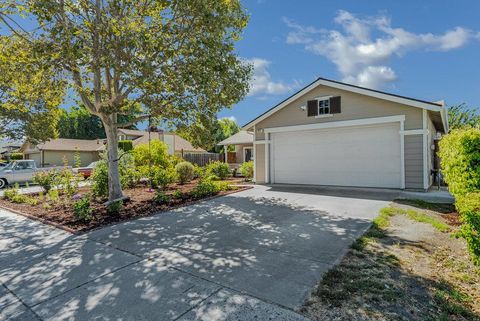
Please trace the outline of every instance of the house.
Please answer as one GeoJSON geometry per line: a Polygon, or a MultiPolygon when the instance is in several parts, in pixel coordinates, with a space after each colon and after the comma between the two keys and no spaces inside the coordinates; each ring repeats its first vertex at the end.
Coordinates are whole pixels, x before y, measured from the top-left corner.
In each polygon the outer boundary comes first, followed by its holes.
{"type": "MultiPolygon", "coordinates": [[[[245,125],[242,129],[253,135],[254,178],[257,183],[276,183],[371,187],[426,190],[431,186],[435,155],[435,141],[448,131],[448,122],[446,110],[443,102],[433,102],[410,98],[348,84],[323,78],[318,79],[245,125]]],[[[238,145],[242,147],[245,141],[238,140],[238,145]]]]}
{"type": "Polygon", "coordinates": [[[20,148],[21,147],[21,143],[13,141],[0,141],[0,158],[4,159],[8,159],[10,154],[13,153],[17,152],[20,148]]]}
{"type": "Polygon", "coordinates": [[[38,167],[51,166],[64,166],[64,160],[67,160],[69,166],[75,166],[75,156],[76,152],[80,156],[81,164],[80,166],[86,166],[95,161],[99,160],[101,152],[105,150],[104,140],[100,139],[91,140],[69,139],[60,138],[58,139],[53,139],[37,145],[26,142],[22,145],[20,151],[24,153],[24,159],[30,159],[35,160],[38,167]]]}
{"type": "MultiPolygon", "coordinates": [[[[182,156],[187,153],[207,153],[204,149],[193,146],[190,142],[175,134],[162,131],[158,131],[154,132],[150,132],[150,140],[158,140],[162,141],[166,143],[169,149],[168,151],[170,155],[174,154],[178,156],[182,156]]],[[[149,133],[145,131],[125,129],[118,129],[119,136],[119,140],[132,140],[133,146],[144,143],[148,143],[149,137],[149,133]]]]}
{"type": "MultiPolygon", "coordinates": [[[[33,145],[27,142],[22,145],[21,150],[24,154],[24,159],[35,159],[38,167],[49,166],[62,166],[65,158],[70,166],[75,166],[75,154],[78,153],[81,160],[81,166],[86,166],[92,162],[99,160],[101,152],[105,150],[105,139],[84,140],[59,138],[61,139],[53,139],[37,145],[33,145]]],[[[165,142],[169,149],[169,154],[173,154],[181,156],[187,153],[206,153],[203,149],[193,147],[191,143],[175,134],[160,132],[150,132],[150,140],[160,140],[165,142]]],[[[120,140],[132,140],[133,147],[143,143],[148,143],[149,137],[149,133],[145,131],[121,129],[118,130],[120,140]]]]}
{"type": "Polygon", "coordinates": [[[225,154],[226,155],[225,162],[228,163],[231,169],[238,169],[241,164],[248,161],[253,160],[253,141],[254,137],[253,133],[245,130],[242,130],[237,133],[218,143],[219,146],[224,146],[225,154]],[[232,145],[236,148],[234,152],[228,152],[228,146],[232,145]]]}

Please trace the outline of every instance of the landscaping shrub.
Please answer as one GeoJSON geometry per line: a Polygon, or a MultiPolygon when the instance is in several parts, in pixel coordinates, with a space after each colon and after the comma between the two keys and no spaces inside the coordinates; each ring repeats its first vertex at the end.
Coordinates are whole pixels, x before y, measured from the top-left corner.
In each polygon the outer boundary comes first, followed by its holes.
{"type": "Polygon", "coordinates": [[[106,160],[100,160],[97,164],[90,178],[92,182],[92,191],[93,195],[97,197],[104,198],[108,196],[108,166],[106,160]]]}
{"type": "Polygon", "coordinates": [[[448,183],[450,192],[454,195],[463,195],[470,192],[480,190],[480,129],[473,128],[464,130],[466,129],[453,130],[447,135],[443,137],[439,144],[440,148],[439,155],[441,162],[442,173],[446,182],[448,183]]]}
{"type": "Polygon", "coordinates": [[[189,162],[185,161],[179,163],[175,166],[175,170],[177,174],[180,184],[183,184],[190,181],[194,178],[195,170],[194,166],[189,162]]]}
{"type": "Polygon", "coordinates": [[[176,190],[172,193],[171,197],[172,195],[172,198],[176,199],[180,199],[183,198],[183,194],[181,190],[176,190]]]}
{"type": "MultiPolygon", "coordinates": [[[[151,163],[156,166],[167,167],[170,163],[170,157],[168,153],[168,147],[165,143],[158,140],[152,140],[150,144],[151,158],[151,163]]],[[[149,148],[148,144],[138,144],[133,150],[134,161],[136,166],[141,166],[149,164],[149,148]]]]}
{"type": "Polygon", "coordinates": [[[107,213],[111,215],[115,215],[120,213],[120,212],[123,208],[123,202],[122,200],[118,200],[116,201],[110,202],[107,206],[107,213]]]}
{"type": "Polygon", "coordinates": [[[211,176],[209,175],[214,175],[218,177],[220,179],[225,179],[229,176],[230,172],[230,170],[228,164],[218,161],[214,162],[210,162],[206,167],[206,175],[211,176]]]}
{"type": "Polygon", "coordinates": [[[11,161],[12,160],[22,160],[23,158],[23,154],[21,153],[11,153],[9,157],[11,161]]]}
{"type": "Polygon", "coordinates": [[[456,207],[461,216],[463,224],[456,236],[462,237],[466,240],[469,251],[475,264],[480,266],[480,190],[475,192],[470,193],[460,196],[456,196],[456,207]]]}
{"type": "Polygon", "coordinates": [[[225,191],[229,189],[229,186],[227,182],[218,182],[207,178],[200,181],[192,192],[192,196],[196,198],[200,198],[215,195],[222,191],[225,191]]]}
{"type": "Polygon", "coordinates": [[[74,215],[78,220],[85,221],[89,221],[93,218],[92,216],[93,210],[90,205],[90,198],[87,196],[85,196],[74,202],[73,207],[74,215]]]}
{"type": "Polygon", "coordinates": [[[152,182],[154,185],[163,189],[167,187],[171,184],[175,182],[177,177],[177,174],[174,167],[170,166],[164,168],[157,166],[153,168],[152,169],[152,182]]]}
{"type": "Polygon", "coordinates": [[[56,189],[52,189],[47,193],[47,197],[49,201],[53,203],[57,203],[60,199],[59,195],[59,191],[56,189]]]}
{"type": "Polygon", "coordinates": [[[198,164],[194,164],[194,178],[201,178],[205,176],[206,172],[206,167],[202,167],[197,165],[198,164]]]}
{"type": "Polygon", "coordinates": [[[23,194],[20,194],[19,190],[19,186],[17,182],[14,187],[9,188],[4,191],[3,197],[8,200],[14,203],[25,203],[27,199],[27,196],[23,194]]]}
{"type": "Polygon", "coordinates": [[[155,196],[154,195],[154,200],[155,202],[160,204],[167,203],[169,200],[168,194],[167,196],[164,191],[160,190],[157,190],[155,196]]]}
{"type": "Polygon", "coordinates": [[[38,172],[33,175],[33,182],[41,186],[46,193],[48,193],[52,187],[56,184],[57,180],[57,172],[52,170],[53,171],[42,171],[38,172]]]}
{"type": "Polygon", "coordinates": [[[450,191],[456,199],[455,205],[461,217],[463,224],[460,231],[457,235],[465,238],[468,247],[473,259],[476,264],[480,265],[480,129],[474,128],[469,129],[460,129],[454,130],[440,140],[440,148],[439,155],[441,159],[442,172],[445,180],[449,186],[450,191]]]}
{"type": "Polygon", "coordinates": [[[118,143],[118,148],[122,150],[124,152],[128,152],[132,150],[133,150],[133,144],[132,140],[120,140],[118,143]]]}
{"type": "Polygon", "coordinates": [[[247,179],[250,180],[253,178],[254,172],[254,165],[253,161],[250,161],[243,163],[239,168],[240,173],[247,179]]]}

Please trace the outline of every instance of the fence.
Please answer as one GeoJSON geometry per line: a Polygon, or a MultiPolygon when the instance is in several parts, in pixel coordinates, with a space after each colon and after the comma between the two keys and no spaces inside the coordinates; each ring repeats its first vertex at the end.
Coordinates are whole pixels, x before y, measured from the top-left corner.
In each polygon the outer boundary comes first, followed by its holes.
{"type": "Polygon", "coordinates": [[[199,154],[193,153],[184,153],[183,158],[187,161],[191,162],[192,164],[196,164],[199,166],[204,166],[211,162],[218,161],[220,160],[220,154],[214,153],[203,153],[199,154]]]}

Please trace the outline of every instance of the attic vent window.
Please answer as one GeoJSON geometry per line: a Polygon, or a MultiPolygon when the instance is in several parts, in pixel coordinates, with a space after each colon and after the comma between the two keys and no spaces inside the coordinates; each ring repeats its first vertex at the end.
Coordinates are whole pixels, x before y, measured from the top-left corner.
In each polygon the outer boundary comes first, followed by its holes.
{"type": "Polygon", "coordinates": [[[307,117],[316,117],[324,115],[336,114],[341,112],[341,100],[339,95],[334,97],[324,97],[307,101],[307,117]]]}

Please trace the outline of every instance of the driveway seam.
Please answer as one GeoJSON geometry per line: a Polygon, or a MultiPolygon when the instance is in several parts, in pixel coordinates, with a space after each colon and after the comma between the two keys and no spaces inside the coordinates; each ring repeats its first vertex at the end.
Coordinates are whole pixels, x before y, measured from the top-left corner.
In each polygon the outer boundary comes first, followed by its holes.
{"type": "MultiPolygon", "coordinates": [[[[12,291],[3,283],[0,284],[12,295],[25,307],[39,320],[42,321],[43,319],[29,306],[19,297],[12,291]]],[[[10,304],[5,307],[12,305],[10,304]]],[[[14,304],[16,303],[11,303],[14,304]]]]}
{"type": "MultiPolygon", "coordinates": [[[[219,288],[214,291],[209,295],[207,297],[200,301],[195,305],[191,307],[174,319],[171,320],[174,321],[178,320],[185,315],[202,304],[204,302],[216,294],[222,289],[221,285],[219,288]]],[[[181,272],[185,273],[182,271],[177,270],[177,271],[181,272]]]]}
{"type": "Polygon", "coordinates": [[[78,285],[68,290],[64,291],[44,300],[40,301],[36,303],[31,306],[32,308],[38,305],[57,298],[58,297],[68,293],[79,288],[83,286],[91,283],[97,280],[106,276],[117,272],[132,265],[136,264],[146,259],[141,259],[136,261],[135,261],[128,264],[119,268],[115,269],[108,273],[101,275],[81,284],[78,285]]]}
{"type": "Polygon", "coordinates": [[[292,311],[298,314],[298,312],[293,309],[289,307],[276,302],[270,301],[267,299],[259,297],[255,295],[249,293],[249,292],[236,289],[230,286],[222,284],[223,283],[216,282],[195,274],[188,271],[186,271],[176,267],[169,267],[171,268],[178,271],[189,275],[194,277],[214,284],[220,287],[220,288],[217,292],[221,290],[221,288],[224,288],[240,294],[249,296],[256,299],[268,304],[277,306],[278,307],[292,311]]]}

